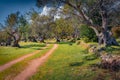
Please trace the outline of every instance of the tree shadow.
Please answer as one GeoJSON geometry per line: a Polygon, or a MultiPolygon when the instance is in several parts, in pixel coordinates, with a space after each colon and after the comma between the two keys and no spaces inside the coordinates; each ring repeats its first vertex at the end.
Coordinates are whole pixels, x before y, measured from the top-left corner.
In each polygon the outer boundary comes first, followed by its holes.
{"type": "Polygon", "coordinates": [[[120,46],[112,46],[108,47],[104,50],[109,53],[113,53],[116,54],[120,52],[120,46]]]}
{"type": "Polygon", "coordinates": [[[0,54],[2,56],[8,56],[10,54],[0,54]]]}
{"type": "Polygon", "coordinates": [[[57,44],[67,44],[71,46],[73,45],[73,42],[57,42],[57,44]]]}
{"type": "Polygon", "coordinates": [[[86,56],[82,59],[88,61],[94,60],[98,58],[95,54],[90,55],[86,56]]]}
{"type": "Polygon", "coordinates": [[[75,62],[69,63],[69,66],[80,66],[84,64],[84,62],[82,61],[80,62],[75,62]]]}
{"type": "Polygon", "coordinates": [[[21,48],[27,48],[38,47],[45,47],[47,45],[42,44],[44,45],[36,44],[31,44],[27,45],[21,46],[21,48]]]}
{"type": "Polygon", "coordinates": [[[38,50],[44,50],[41,48],[33,48],[31,49],[38,50]]]}

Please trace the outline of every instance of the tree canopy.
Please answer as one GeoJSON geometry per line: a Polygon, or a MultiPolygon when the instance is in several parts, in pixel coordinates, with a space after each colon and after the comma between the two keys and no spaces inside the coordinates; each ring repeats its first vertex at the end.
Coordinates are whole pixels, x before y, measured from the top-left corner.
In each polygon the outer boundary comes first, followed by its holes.
{"type": "Polygon", "coordinates": [[[72,14],[76,15],[81,19],[82,23],[87,25],[94,30],[99,40],[103,40],[99,42],[104,42],[99,44],[104,44],[105,46],[110,45],[118,45],[116,41],[114,40],[116,39],[111,38],[110,32],[108,28],[109,27],[113,26],[114,25],[118,25],[120,23],[119,20],[120,15],[117,13],[120,12],[120,1],[118,0],[106,0],[108,1],[104,0],[37,0],[37,6],[40,7],[44,6],[48,4],[50,4],[57,5],[53,7],[57,7],[62,4],[62,5],[66,5],[70,6],[73,11],[72,10],[72,14]],[[103,37],[99,36],[101,35],[101,32],[103,37]],[[117,20],[114,20],[115,19],[117,20]],[[100,39],[101,38],[103,39],[100,39]]]}

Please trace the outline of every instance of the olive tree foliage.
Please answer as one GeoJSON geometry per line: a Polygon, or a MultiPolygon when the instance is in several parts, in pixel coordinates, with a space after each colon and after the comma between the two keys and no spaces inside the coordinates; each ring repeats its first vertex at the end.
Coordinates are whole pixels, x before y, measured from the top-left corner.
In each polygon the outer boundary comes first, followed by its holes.
{"type": "Polygon", "coordinates": [[[36,32],[38,36],[40,41],[43,42],[44,42],[44,40],[47,36],[48,38],[49,33],[48,35],[49,32],[49,28],[50,30],[48,23],[49,25],[49,17],[47,16],[38,16],[34,22],[33,24],[36,29],[35,28],[35,32],[36,32]]]}
{"type": "Polygon", "coordinates": [[[96,42],[97,40],[97,38],[94,31],[86,25],[82,25],[84,24],[80,25],[80,36],[81,40],[85,41],[86,42],[96,42]]]}
{"type": "MultiPolygon", "coordinates": [[[[4,29],[4,27],[0,22],[0,45],[3,46],[7,45],[6,42],[7,41],[9,36],[4,29]]],[[[11,44],[10,42],[9,46],[11,44]]]]}
{"type": "Polygon", "coordinates": [[[73,27],[69,21],[70,20],[68,20],[61,18],[59,19],[58,19],[54,22],[55,23],[51,25],[52,31],[53,32],[55,37],[58,43],[62,38],[62,40],[67,38],[72,37],[73,33],[73,27]],[[68,25],[68,23],[69,23],[69,24],[68,25]]]}
{"type": "Polygon", "coordinates": [[[21,36],[22,40],[24,40],[26,42],[28,38],[28,36],[29,24],[27,20],[26,21],[26,16],[25,15],[21,15],[19,18],[19,24],[18,22],[19,27],[19,29],[18,27],[20,34],[21,32],[21,36]]]}
{"type": "Polygon", "coordinates": [[[33,34],[30,34],[36,36],[39,41],[44,42],[44,39],[52,38],[56,38],[57,41],[61,41],[59,40],[66,38],[64,37],[72,36],[73,34],[73,27],[70,21],[70,20],[67,19],[67,20],[63,18],[57,19],[55,17],[56,14],[58,13],[57,8],[51,8],[51,9],[48,13],[48,15],[40,15],[38,12],[34,11],[32,12],[31,19],[32,20],[31,25],[31,33],[33,34]]]}
{"type": "Polygon", "coordinates": [[[36,37],[37,36],[36,29],[34,23],[35,22],[37,17],[39,16],[38,12],[36,12],[33,8],[31,11],[27,13],[27,14],[29,18],[29,20],[30,24],[29,22],[28,35],[29,33],[28,37],[29,41],[36,42],[37,42],[36,37]]]}
{"type": "Polygon", "coordinates": [[[120,0],[37,0],[37,6],[39,7],[43,6],[47,4],[52,4],[57,5],[58,8],[59,4],[65,5],[65,4],[71,7],[69,8],[73,10],[72,13],[80,18],[82,23],[87,25],[91,28],[93,29],[96,34],[97,38],[98,36],[99,44],[103,44],[104,46],[113,45],[118,45],[118,44],[114,38],[112,36],[111,32],[108,27],[111,26],[116,25],[120,23],[119,21],[120,13],[119,15],[120,9],[120,0]]]}
{"type": "Polygon", "coordinates": [[[36,38],[41,42],[44,42],[44,39],[49,38],[50,38],[51,34],[50,29],[51,31],[50,24],[51,24],[53,20],[52,20],[51,16],[47,15],[40,15],[38,12],[34,11],[33,10],[31,17],[31,21],[32,19],[31,24],[31,35],[32,35],[36,38]]]}
{"type": "Polygon", "coordinates": [[[15,47],[20,47],[19,42],[21,37],[18,30],[19,24],[18,26],[19,18],[19,12],[15,12],[17,13],[12,13],[9,15],[8,16],[6,19],[5,26],[4,25],[5,29],[5,30],[10,37],[11,35],[12,40],[13,38],[13,42],[12,46],[15,47]]]}

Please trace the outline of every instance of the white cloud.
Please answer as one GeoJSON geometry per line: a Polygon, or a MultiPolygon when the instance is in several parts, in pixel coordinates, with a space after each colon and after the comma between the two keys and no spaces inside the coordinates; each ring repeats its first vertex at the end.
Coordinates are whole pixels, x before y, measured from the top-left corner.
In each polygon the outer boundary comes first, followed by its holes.
{"type": "MultiPolygon", "coordinates": [[[[39,14],[42,15],[48,15],[51,9],[52,11],[53,7],[44,6],[43,11],[39,14]]],[[[60,10],[64,7],[62,6],[60,6],[57,10],[55,17],[54,15],[54,20],[61,18],[61,13],[59,12],[63,10],[60,10]]]]}
{"type": "Polygon", "coordinates": [[[40,15],[48,15],[49,11],[53,8],[51,7],[44,6],[43,10],[40,15]]]}

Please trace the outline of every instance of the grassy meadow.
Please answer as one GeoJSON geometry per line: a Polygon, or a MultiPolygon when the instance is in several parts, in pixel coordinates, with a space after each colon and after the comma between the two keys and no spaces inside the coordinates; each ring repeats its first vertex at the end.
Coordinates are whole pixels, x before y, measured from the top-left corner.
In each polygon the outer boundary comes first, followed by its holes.
{"type": "Polygon", "coordinates": [[[89,66],[89,65],[99,62],[99,59],[96,59],[96,56],[93,56],[93,54],[89,54],[85,49],[78,45],[74,44],[70,45],[71,44],[65,44],[61,43],[63,44],[59,44],[59,48],[52,54],[54,55],[51,55],[49,59],[44,65],[40,67],[38,72],[33,76],[29,79],[32,80],[88,80],[92,79],[95,74],[95,72],[92,72],[89,66]]]}
{"type": "MultiPolygon", "coordinates": [[[[30,61],[34,59],[38,58],[45,54],[46,52],[52,48],[53,44],[52,44],[47,47],[45,48],[47,49],[42,49],[41,47],[45,45],[46,44],[39,44],[42,45],[34,48],[40,48],[41,48],[41,50],[39,53],[27,58],[22,61],[17,63],[11,67],[1,72],[0,73],[0,80],[13,80],[16,75],[18,74],[28,66],[30,61]]],[[[38,43],[32,43],[30,44],[38,45],[38,43]]],[[[24,43],[27,44],[29,43],[24,43]]],[[[32,48],[32,47],[31,46],[31,48],[32,48]]]]}
{"type": "Polygon", "coordinates": [[[2,65],[10,61],[20,57],[26,54],[29,54],[35,51],[35,50],[39,50],[43,48],[41,47],[45,47],[46,45],[42,43],[38,43],[28,42],[24,43],[26,42],[20,42],[21,48],[13,47],[9,47],[3,46],[5,47],[1,46],[0,49],[0,65],[2,65]]]}
{"type": "Polygon", "coordinates": [[[100,58],[97,58],[94,54],[90,53],[88,53],[88,51],[84,48],[82,48],[82,44],[80,47],[80,45],[72,44],[65,44],[61,43],[63,44],[59,44],[59,48],[52,54],[54,55],[51,55],[49,59],[44,65],[40,67],[38,72],[33,76],[29,79],[32,80],[114,80],[112,79],[116,76],[113,74],[116,74],[117,76],[120,75],[120,73],[111,73],[107,70],[102,69],[94,66],[97,64],[95,63],[99,64],[100,62],[100,58]]]}
{"type": "MultiPolygon", "coordinates": [[[[83,45],[77,45],[76,43],[63,42],[59,43],[58,42],[58,47],[49,58],[47,62],[46,62],[41,66],[39,68],[37,72],[27,80],[113,80],[114,77],[120,75],[120,72],[117,73],[111,72],[108,70],[103,69],[95,66],[97,65],[95,64],[99,64],[101,60],[99,59],[101,58],[97,57],[94,53],[89,53],[85,46],[83,45]]],[[[5,47],[0,47],[0,51],[3,53],[0,53],[3,56],[0,56],[0,60],[2,60],[1,65],[6,63],[19,57],[30,53],[40,49],[41,50],[39,53],[27,58],[22,61],[15,64],[11,67],[1,72],[0,73],[0,80],[13,80],[16,75],[17,75],[28,66],[30,61],[32,60],[40,57],[50,50],[53,46],[53,44],[49,44],[49,46],[44,49],[42,48],[46,46],[46,44],[38,43],[26,42],[28,43],[21,42],[21,48],[5,47]],[[8,55],[5,55],[6,54],[8,55]]],[[[120,55],[120,47],[118,46],[112,46],[106,48],[105,51],[111,54],[115,54],[120,55]]],[[[90,43],[88,44],[92,44],[96,45],[95,43],[90,43]]]]}

